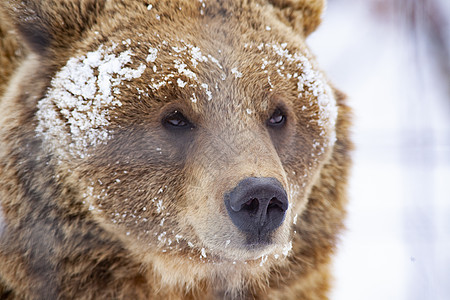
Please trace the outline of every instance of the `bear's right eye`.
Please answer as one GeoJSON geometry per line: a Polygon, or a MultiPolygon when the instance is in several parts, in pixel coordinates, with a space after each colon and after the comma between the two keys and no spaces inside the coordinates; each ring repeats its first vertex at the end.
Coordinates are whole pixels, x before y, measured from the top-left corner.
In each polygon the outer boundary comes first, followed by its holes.
{"type": "Polygon", "coordinates": [[[277,108],[270,117],[267,122],[268,126],[273,127],[271,128],[279,127],[283,126],[285,124],[286,120],[286,114],[279,108],[277,108]]]}
{"type": "Polygon", "coordinates": [[[175,110],[167,115],[167,116],[163,118],[162,122],[165,127],[169,129],[191,129],[194,127],[190,121],[180,112],[175,110]]]}

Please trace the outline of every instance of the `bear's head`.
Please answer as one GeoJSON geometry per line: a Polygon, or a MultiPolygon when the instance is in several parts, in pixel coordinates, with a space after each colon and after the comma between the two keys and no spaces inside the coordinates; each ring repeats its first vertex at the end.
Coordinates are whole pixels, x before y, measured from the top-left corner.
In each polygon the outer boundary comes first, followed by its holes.
{"type": "Polygon", "coordinates": [[[26,104],[35,108],[33,124],[36,136],[42,143],[42,157],[53,171],[59,194],[52,195],[57,206],[80,209],[123,244],[134,255],[151,264],[163,277],[166,271],[185,266],[180,276],[168,271],[166,281],[182,280],[183,272],[193,272],[198,277],[215,275],[264,273],[273,265],[282,264],[291,251],[296,225],[301,224],[309,194],[319,175],[322,167],[330,158],[336,136],[337,105],[333,91],[305,44],[305,38],[319,23],[323,2],[310,0],[196,1],[157,1],[31,0],[10,2],[8,13],[30,50],[21,81],[16,83],[26,104]]]}

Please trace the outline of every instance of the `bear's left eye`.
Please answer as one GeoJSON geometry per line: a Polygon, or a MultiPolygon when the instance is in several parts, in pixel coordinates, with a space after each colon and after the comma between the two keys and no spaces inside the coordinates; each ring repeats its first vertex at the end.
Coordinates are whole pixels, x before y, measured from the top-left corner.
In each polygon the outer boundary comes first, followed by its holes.
{"type": "Polygon", "coordinates": [[[189,121],[181,112],[177,111],[173,111],[173,112],[167,115],[162,121],[163,125],[167,128],[172,129],[186,129],[193,128],[193,126],[189,121]]]}
{"type": "Polygon", "coordinates": [[[282,126],[286,121],[286,116],[281,109],[277,108],[270,117],[267,122],[268,126],[275,127],[282,126]]]}

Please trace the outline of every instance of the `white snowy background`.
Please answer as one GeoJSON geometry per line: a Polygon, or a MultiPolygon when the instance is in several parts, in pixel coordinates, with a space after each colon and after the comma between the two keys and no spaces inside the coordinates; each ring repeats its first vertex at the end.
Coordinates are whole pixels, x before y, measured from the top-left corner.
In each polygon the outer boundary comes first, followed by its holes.
{"type": "Polygon", "coordinates": [[[323,23],[307,41],[334,84],[347,94],[354,111],[353,135],[356,147],[350,187],[350,199],[347,223],[348,230],[343,234],[334,265],[335,284],[330,298],[334,300],[371,299],[445,300],[450,298],[450,71],[449,51],[450,47],[450,0],[329,0],[323,23]]]}

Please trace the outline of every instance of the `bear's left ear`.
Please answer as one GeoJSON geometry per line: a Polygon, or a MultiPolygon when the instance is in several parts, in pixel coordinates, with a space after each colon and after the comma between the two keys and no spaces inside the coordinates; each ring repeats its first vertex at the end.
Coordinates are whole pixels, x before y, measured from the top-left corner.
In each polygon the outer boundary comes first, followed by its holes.
{"type": "Polygon", "coordinates": [[[9,0],[7,1],[1,0],[0,8],[9,16],[14,26],[22,38],[32,51],[39,54],[43,54],[50,48],[64,48],[71,44],[75,40],[79,39],[84,31],[95,23],[99,13],[103,8],[106,0],[9,0]]]}
{"type": "Polygon", "coordinates": [[[321,16],[325,6],[325,0],[268,0],[272,5],[280,11],[280,16],[283,21],[287,22],[296,30],[301,33],[306,37],[311,33],[317,28],[321,21],[321,16]]]}

